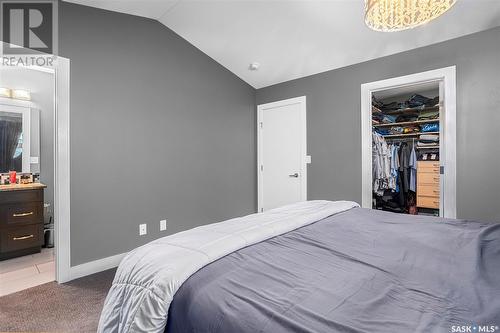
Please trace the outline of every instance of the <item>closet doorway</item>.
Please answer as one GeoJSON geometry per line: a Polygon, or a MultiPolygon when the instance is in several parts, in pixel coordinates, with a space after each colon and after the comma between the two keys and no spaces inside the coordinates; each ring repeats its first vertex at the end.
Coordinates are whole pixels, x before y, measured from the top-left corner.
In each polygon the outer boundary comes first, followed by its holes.
{"type": "Polygon", "coordinates": [[[362,144],[362,207],[409,214],[428,215],[456,218],[456,69],[454,66],[441,69],[363,84],[361,88],[362,144]]]}

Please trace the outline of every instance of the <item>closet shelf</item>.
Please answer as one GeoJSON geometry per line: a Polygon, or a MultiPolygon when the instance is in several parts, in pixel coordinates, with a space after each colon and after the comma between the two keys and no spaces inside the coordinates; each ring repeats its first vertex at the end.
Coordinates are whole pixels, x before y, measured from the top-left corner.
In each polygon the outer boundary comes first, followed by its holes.
{"type": "Polygon", "coordinates": [[[440,132],[419,132],[415,133],[411,133],[399,134],[381,135],[385,138],[389,138],[404,137],[416,137],[425,134],[435,134],[439,135],[440,132]]]}
{"type": "Polygon", "coordinates": [[[423,108],[412,108],[402,109],[391,111],[383,111],[381,112],[387,115],[396,115],[408,113],[419,113],[423,111],[438,111],[440,110],[440,106],[438,105],[435,106],[423,108]]]}
{"type": "Polygon", "coordinates": [[[415,125],[429,123],[434,123],[439,122],[439,119],[433,119],[429,120],[420,120],[414,121],[402,122],[382,124],[373,124],[373,127],[377,128],[382,127],[402,126],[411,125],[415,125]]]}

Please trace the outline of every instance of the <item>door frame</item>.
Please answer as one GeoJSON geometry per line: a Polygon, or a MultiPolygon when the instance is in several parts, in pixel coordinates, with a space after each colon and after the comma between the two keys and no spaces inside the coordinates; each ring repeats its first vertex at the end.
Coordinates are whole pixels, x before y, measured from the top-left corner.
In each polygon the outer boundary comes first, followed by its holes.
{"type": "Polygon", "coordinates": [[[54,173],[54,209],[55,225],[56,281],[60,284],[71,280],[71,262],[70,203],[70,110],[70,59],[58,56],[56,61],[55,70],[55,92],[54,137],[54,173]]]}
{"type": "MultiPolygon", "coordinates": [[[[53,68],[37,66],[18,66],[26,69],[53,74],[55,87],[53,116],[54,122],[54,132],[52,133],[54,140],[54,231],[56,278],[57,282],[62,283],[71,280],[70,213],[70,98],[70,60],[58,55],[55,59],[53,68]]],[[[31,102],[25,105],[31,105],[31,102]]]]}
{"type": "Polygon", "coordinates": [[[429,82],[441,82],[440,86],[444,93],[444,114],[440,114],[440,131],[442,131],[440,143],[440,164],[444,169],[444,173],[440,178],[441,193],[443,193],[440,205],[440,215],[447,218],[456,218],[456,66],[449,67],[378,81],[367,83],[361,85],[361,112],[362,176],[362,207],[367,208],[372,208],[372,120],[372,93],[378,91],[429,82]]]}
{"type": "Polygon", "coordinates": [[[301,131],[300,135],[301,147],[301,168],[300,172],[301,194],[301,200],[306,202],[307,198],[307,123],[306,112],[306,96],[302,96],[259,105],[257,107],[257,170],[258,204],[258,212],[263,212],[263,179],[262,175],[263,171],[262,151],[263,145],[262,139],[263,123],[263,112],[268,109],[296,104],[300,104],[300,109],[301,131]]]}

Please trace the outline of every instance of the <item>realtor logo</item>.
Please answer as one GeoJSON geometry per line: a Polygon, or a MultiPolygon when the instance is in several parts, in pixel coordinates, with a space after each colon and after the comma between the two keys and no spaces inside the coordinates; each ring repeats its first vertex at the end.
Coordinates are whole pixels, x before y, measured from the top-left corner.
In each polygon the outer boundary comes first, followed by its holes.
{"type": "Polygon", "coordinates": [[[55,46],[57,38],[55,26],[56,12],[56,0],[24,1],[0,0],[1,8],[1,31],[2,41],[8,44],[2,50],[7,54],[33,53],[29,50],[51,54],[55,54],[55,46]]]}

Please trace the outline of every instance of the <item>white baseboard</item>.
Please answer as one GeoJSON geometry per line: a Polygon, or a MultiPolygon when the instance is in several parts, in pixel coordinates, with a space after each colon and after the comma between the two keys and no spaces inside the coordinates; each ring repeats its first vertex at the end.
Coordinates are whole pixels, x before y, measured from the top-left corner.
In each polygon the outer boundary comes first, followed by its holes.
{"type": "Polygon", "coordinates": [[[70,270],[70,280],[72,280],[89,275],[110,269],[118,266],[120,262],[127,253],[123,253],[100,259],[86,263],[71,267],[70,270]]]}

